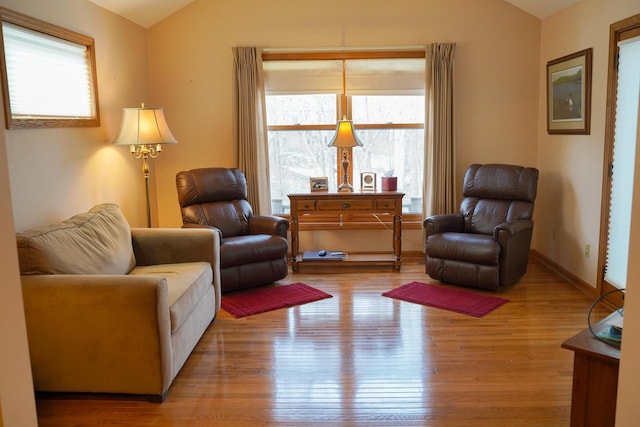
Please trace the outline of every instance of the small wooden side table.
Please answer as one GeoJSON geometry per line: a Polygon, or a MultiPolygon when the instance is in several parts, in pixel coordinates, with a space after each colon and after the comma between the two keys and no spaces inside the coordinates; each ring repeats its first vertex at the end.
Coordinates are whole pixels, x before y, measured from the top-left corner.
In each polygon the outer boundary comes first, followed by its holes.
{"type": "MultiPolygon", "coordinates": [[[[599,427],[614,426],[615,421],[620,351],[617,346],[608,344],[599,340],[592,335],[588,328],[563,342],[561,347],[574,351],[574,364],[572,398],[571,415],[571,427],[578,427],[595,426],[599,427]]],[[[591,327],[596,334],[608,327],[608,322],[620,316],[617,311],[591,327]]]]}
{"type": "MultiPolygon", "coordinates": [[[[365,219],[370,222],[375,218],[382,223],[391,219],[390,224],[392,228],[392,253],[388,255],[374,254],[367,257],[361,257],[349,255],[349,263],[364,262],[379,262],[392,264],[394,271],[400,271],[401,261],[402,199],[405,193],[388,191],[377,192],[356,192],[344,193],[316,192],[301,194],[289,194],[291,209],[291,221],[292,267],[294,272],[298,272],[301,259],[299,251],[299,232],[301,228],[316,229],[339,229],[346,228],[357,229],[366,222],[359,222],[358,218],[365,219]]],[[[370,226],[377,221],[365,223],[370,226]]]]}

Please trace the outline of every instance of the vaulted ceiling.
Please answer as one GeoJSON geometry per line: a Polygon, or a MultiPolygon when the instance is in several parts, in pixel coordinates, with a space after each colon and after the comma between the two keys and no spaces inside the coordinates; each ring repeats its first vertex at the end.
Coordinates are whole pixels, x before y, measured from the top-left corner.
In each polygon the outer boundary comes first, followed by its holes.
{"type": "MultiPolygon", "coordinates": [[[[137,24],[147,28],[158,22],[193,2],[195,0],[89,0],[94,3],[126,18],[137,24]]],[[[541,19],[543,19],[568,6],[581,0],[504,0],[512,4],[541,19]]]]}

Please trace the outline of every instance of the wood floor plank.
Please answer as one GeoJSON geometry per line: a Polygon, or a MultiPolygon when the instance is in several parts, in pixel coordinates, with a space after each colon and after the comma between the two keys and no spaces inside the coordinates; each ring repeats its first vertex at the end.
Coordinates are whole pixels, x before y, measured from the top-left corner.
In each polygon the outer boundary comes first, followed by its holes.
{"type": "MultiPolygon", "coordinates": [[[[341,272],[336,274],[292,273],[281,284],[302,282],[332,294],[332,298],[237,320],[222,310],[196,347],[170,389],[166,401],[160,405],[130,396],[51,393],[37,396],[39,426],[316,426],[565,426],[569,424],[573,354],[559,346],[564,340],[585,328],[589,298],[533,260],[525,277],[517,284],[496,295],[511,300],[482,319],[380,296],[384,292],[412,281],[435,283],[424,272],[424,263],[404,263],[401,271],[341,272]]],[[[610,311],[598,307],[595,316],[603,318],[610,311]]]]}

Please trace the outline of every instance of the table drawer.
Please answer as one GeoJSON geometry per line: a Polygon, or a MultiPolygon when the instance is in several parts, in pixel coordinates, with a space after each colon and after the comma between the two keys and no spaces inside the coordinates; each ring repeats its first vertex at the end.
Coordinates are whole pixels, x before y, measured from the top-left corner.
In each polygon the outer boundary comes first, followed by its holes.
{"type": "Polygon", "coordinates": [[[377,200],[376,203],[376,210],[378,211],[395,212],[395,211],[397,207],[398,200],[396,199],[386,199],[382,200],[377,200]]]}
{"type": "Polygon", "coordinates": [[[310,200],[300,199],[302,200],[297,200],[295,201],[295,205],[298,211],[315,211],[316,209],[316,201],[314,200],[310,200]]]}
{"type": "Polygon", "coordinates": [[[318,200],[317,209],[319,211],[330,211],[353,210],[369,210],[373,209],[374,201],[372,200],[343,199],[342,199],[340,200],[318,200]]]}

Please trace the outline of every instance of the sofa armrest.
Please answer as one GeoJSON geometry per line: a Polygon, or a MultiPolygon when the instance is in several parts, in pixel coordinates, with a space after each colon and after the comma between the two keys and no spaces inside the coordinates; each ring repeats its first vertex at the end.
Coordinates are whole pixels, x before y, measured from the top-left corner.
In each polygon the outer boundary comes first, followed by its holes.
{"type": "Polygon", "coordinates": [[[223,236],[222,235],[222,231],[218,228],[214,226],[205,224],[187,223],[182,224],[182,228],[190,229],[199,228],[214,230],[218,235],[220,240],[222,240],[223,236]]]}
{"type": "Polygon", "coordinates": [[[213,282],[216,300],[216,313],[221,304],[220,269],[220,236],[214,227],[190,227],[188,228],[131,228],[133,247],[137,265],[152,265],[203,261],[210,263],[213,273],[213,282]]]}
{"type": "Polygon", "coordinates": [[[426,237],[433,234],[448,232],[462,232],[464,227],[464,217],[460,214],[443,214],[439,215],[434,215],[424,219],[423,226],[425,230],[426,237]]]}
{"type": "Polygon", "coordinates": [[[286,239],[289,226],[289,221],[279,216],[257,215],[253,215],[249,217],[249,226],[250,234],[262,234],[277,235],[286,239]]]}
{"type": "Polygon", "coordinates": [[[41,391],[68,391],[148,394],[162,396],[170,385],[172,377],[170,322],[166,279],[154,276],[98,275],[34,275],[21,277],[27,330],[35,388],[41,391]]]}

